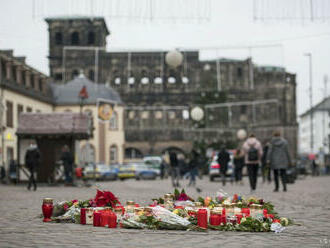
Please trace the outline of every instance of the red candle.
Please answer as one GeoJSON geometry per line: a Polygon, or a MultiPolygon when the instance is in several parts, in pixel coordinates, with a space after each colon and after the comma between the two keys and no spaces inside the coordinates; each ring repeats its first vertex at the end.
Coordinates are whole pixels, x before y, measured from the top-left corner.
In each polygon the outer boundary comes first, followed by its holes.
{"type": "Polygon", "coordinates": [[[267,216],[268,212],[268,210],[267,209],[263,209],[263,213],[265,217],[267,216]]]}
{"type": "Polygon", "coordinates": [[[202,228],[207,228],[208,221],[207,220],[207,210],[205,209],[199,209],[197,214],[197,218],[198,226],[202,228]]]}
{"type": "Polygon", "coordinates": [[[93,226],[100,226],[100,221],[101,213],[99,212],[94,211],[93,216],[93,226]]]}
{"type": "Polygon", "coordinates": [[[85,225],[86,223],[86,208],[81,208],[80,215],[80,224],[81,224],[85,225]]]}
{"type": "Polygon", "coordinates": [[[226,215],[226,209],[224,208],[222,208],[222,215],[226,215]]]}
{"type": "Polygon", "coordinates": [[[221,219],[220,215],[216,214],[212,214],[210,217],[210,224],[216,226],[220,225],[221,221],[221,219]]]}
{"type": "Polygon", "coordinates": [[[43,198],[42,210],[44,217],[43,222],[50,222],[52,221],[51,218],[53,210],[53,199],[49,198],[45,198],[44,200],[43,198]]]}
{"type": "Polygon", "coordinates": [[[140,205],[139,204],[135,204],[135,207],[140,207],[140,205]]]}
{"type": "Polygon", "coordinates": [[[109,228],[116,228],[117,226],[117,217],[115,213],[111,212],[110,212],[108,216],[108,221],[109,225],[108,223],[109,228]]]}
{"type": "Polygon", "coordinates": [[[184,207],[182,206],[175,206],[175,209],[184,209],[184,207]]]}
{"type": "Polygon", "coordinates": [[[250,216],[250,209],[248,208],[242,208],[241,213],[242,211],[243,216],[248,217],[246,216],[250,216]]]}
{"type": "Polygon", "coordinates": [[[100,226],[105,227],[107,225],[109,225],[109,219],[110,211],[102,211],[100,217],[100,226]]]}

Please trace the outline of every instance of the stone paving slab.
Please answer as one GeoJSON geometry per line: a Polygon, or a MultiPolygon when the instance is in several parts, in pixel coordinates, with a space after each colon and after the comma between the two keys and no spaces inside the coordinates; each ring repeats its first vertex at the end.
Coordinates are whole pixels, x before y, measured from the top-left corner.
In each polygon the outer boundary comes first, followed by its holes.
{"type": "MultiPolygon", "coordinates": [[[[242,247],[246,245],[256,247],[327,247],[323,240],[330,240],[330,177],[323,177],[313,178],[309,177],[302,180],[297,180],[295,184],[289,185],[288,192],[273,193],[273,184],[265,184],[259,183],[259,187],[254,195],[272,201],[280,215],[292,218],[297,222],[302,223],[302,226],[290,226],[283,232],[279,234],[271,233],[259,233],[225,232],[210,231],[206,233],[183,231],[169,231],[118,229],[99,228],[83,225],[55,223],[44,223],[38,217],[41,213],[41,203],[43,198],[50,197],[56,201],[76,199],[88,199],[95,196],[95,187],[54,187],[40,186],[36,192],[26,190],[24,185],[14,186],[0,185],[0,247],[161,247],[242,247]]],[[[110,190],[118,196],[123,203],[129,200],[134,200],[142,204],[150,203],[152,198],[174,191],[169,180],[144,181],[126,180],[128,181],[104,182],[97,185],[102,188],[110,190]]],[[[239,193],[248,196],[250,191],[246,179],[244,186],[227,184],[224,188],[219,182],[210,182],[206,177],[198,183],[204,192],[198,194],[195,189],[186,187],[187,193],[193,197],[214,195],[217,190],[221,188],[230,194],[239,193]]],[[[185,186],[188,182],[184,181],[181,185],[185,186]]]]}

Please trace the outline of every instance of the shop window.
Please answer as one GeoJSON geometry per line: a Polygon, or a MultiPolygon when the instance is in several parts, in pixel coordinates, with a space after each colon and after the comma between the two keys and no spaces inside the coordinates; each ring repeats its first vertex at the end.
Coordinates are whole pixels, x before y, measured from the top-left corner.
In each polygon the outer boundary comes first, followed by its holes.
{"type": "Polygon", "coordinates": [[[17,119],[19,119],[19,118],[20,112],[21,114],[24,110],[24,109],[23,105],[19,104],[17,106],[17,119]]]}
{"type": "Polygon", "coordinates": [[[31,107],[27,107],[27,112],[32,112],[32,108],[31,107]]]}

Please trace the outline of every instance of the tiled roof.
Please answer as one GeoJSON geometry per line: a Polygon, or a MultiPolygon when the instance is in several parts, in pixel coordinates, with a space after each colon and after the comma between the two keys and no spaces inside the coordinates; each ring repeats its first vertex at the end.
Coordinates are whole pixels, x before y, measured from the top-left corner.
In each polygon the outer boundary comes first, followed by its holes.
{"type": "Polygon", "coordinates": [[[85,138],[90,136],[92,132],[92,123],[91,119],[89,115],[84,113],[75,113],[68,112],[64,113],[20,113],[17,132],[17,136],[23,136],[27,135],[30,136],[55,135],[80,136],[85,138]]]}

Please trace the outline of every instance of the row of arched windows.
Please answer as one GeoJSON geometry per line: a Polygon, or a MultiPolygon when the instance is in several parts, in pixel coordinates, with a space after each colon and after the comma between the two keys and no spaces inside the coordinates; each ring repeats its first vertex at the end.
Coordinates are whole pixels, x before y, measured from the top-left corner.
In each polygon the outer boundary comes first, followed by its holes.
{"type": "MultiPolygon", "coordinates": [[[[81,45],[81,36],[79,32],[77,31],[75,31],[70,34],[70,45],[81,45]]],[[[63,33],[61,32],[56,32],[55,35],[55,44],[58,45],[62,45],[64,44],[63,33]]],[[[95,34],[93,31],[89,31],[87,35],[87,45],[95,45],[95,34]]]]}

